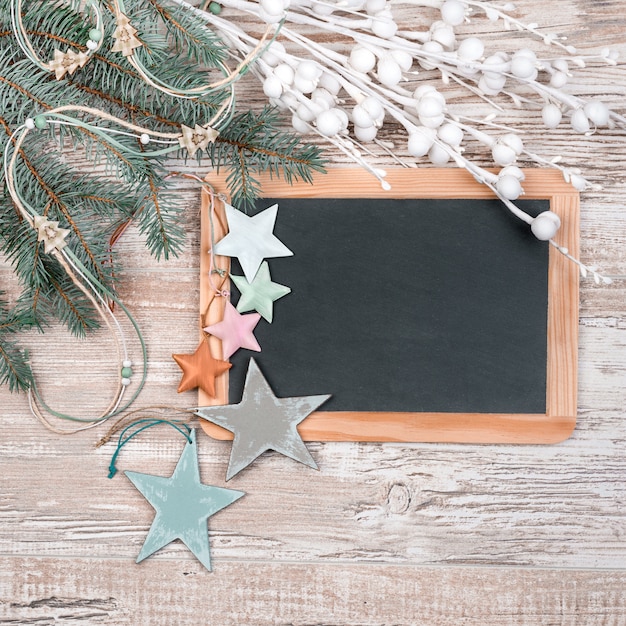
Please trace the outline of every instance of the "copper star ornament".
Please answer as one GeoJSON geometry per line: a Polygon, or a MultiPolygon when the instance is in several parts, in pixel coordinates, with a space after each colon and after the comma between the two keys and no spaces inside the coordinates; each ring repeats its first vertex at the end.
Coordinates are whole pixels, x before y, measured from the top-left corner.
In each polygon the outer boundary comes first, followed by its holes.
{"type": "Polygon", "coordinates": [[[211,354],[209,346],[204,339],[193,354],[173,354],[172,356],[181,369],[183,373],[178,389],[179,393],[197,388],[200,388],[210,396],[215,398],[215,379],[233,366],[232,364],[225,361],[214,359],[211,354]]]}

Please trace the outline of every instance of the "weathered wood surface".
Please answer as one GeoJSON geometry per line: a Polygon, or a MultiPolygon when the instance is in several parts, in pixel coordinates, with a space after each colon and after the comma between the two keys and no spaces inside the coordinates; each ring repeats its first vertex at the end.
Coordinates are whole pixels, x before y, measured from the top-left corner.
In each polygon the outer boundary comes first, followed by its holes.
{"type": "MultiPolygon", "coordinates": [[[[575,137],[566,131],[548,134],[524,112],[509,112],[501,117],[526,129],[525,142],[534,151],[580,165],[604,189],[581,195],[582,258],[594,261],[617,280],[612,287],[581,284],[578,421],[572,438],[556,446],[497,446],[318,443],[307,444],[321,469],[319,473],[269,453],[228,484],[249,494],[210,520],[214,573],[207,573],[182,545],[176,542],[138,566],[133,564],[154,514],[150,506],[122,475],[106,479],[113,446],[93,448],[104,428],[68,437],[51,435],[30,416],[25,398],[0,389],[0,624],[104,623],[113,624],[324,624],[328,625],[501,624],[626,625],[626,179],[625,131],[605,131],[598,137],[575,137]]],[[[187,206],[188,247],[180,258],[160,265],[148,257],[134,232],[124,237],[119,247],[124,264],[119,291],[146,334],[150,356],[149,381],[138,405],[195,406],[195,392],[176,395],[179,371],[170,354],[194,350],[198,335],[198,189],[186,180],[179,185],[187,206]]],[[[620,67],[583,70],[576,81],[583,93],[597,93],[622,111],[626,88],[625,2],[519,0],[519,16],[566,35],[579,48],[613,46],[622,52],[620,67]]],[[[104,407],[113,388],[116,367],[107,335],[97,335],[81,346],[58,330],[29,337],[33,363],[46,397],[57,408],[104,407]]],[[[122,450],[117,467],[166,475],[174,469],[182,439],[166,428],[150,430],[122,450]]],[[[202,481],[223,486],[230,444],[199,438],[202,481]]],[[[493,49],[520,44],[515,35],[503,40],[489,24],[484,29],[493,49]]],[[[255,85],[248,82],[241,102],[260,101],[255,85]]],[[[7,264],[0,264],[0,284],[11,287],[13,278],[7,264]]],[[[331,153],[334,163],[345,163],[344,157],[331,153]]]]}

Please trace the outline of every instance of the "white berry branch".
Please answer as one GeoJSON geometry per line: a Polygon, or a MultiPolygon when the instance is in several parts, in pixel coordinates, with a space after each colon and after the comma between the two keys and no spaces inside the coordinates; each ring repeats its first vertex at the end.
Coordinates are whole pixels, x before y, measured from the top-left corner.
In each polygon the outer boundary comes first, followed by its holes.
{"type": "MultiPolygon", "coordinates": [[[[279,25],[279,38],[289,43],[289,49],[276,39],[251,68],[262,84],[269,102],[291,113],[292,126],[301,133],[316,133],[375,175],[384,186],[384,171],[367,163],[368,143],[381,148],[406,166],[415,167],[425,158],[437,166],[452,161],[489,187],[517,217],[530,224],[535,235],[550,241],[559,227],[557,220],[533,219],[513,203],[524,193],[520,159],[559,170],[566,181],[581,191],[592,187],[578,169],[561,164],[562,158],[546,159],[525,146],[517,129],[493,122],[505,106],[496,97],[510,98],[516,106],[541,111],[541,119],[548,130],[559,127],[566,119],[572,132],[589,135],[604,127],[626,126],[626,118],[598,99],[585,100],[564,90],[574,70],[590,63],[616,64],[616,55],[607,48],[597,54],[581,55],[559,35],[542,33],[537,24],[525,24],[510,14],[516,9],[511,3],[494,4],[478,0],[405,0],[404,4],[420,7],[420,18],[433,15],[429,27],[401,29],[394,17],[394,2],[390,0],[220,0],[223,7],[255,16],[261,22],[279,25]],[[525,46],[510,54],[500,51],[489,53],[480,37],[460,34],[458,29],[483,13],[492,23],[501,22],[504,30],[515,30],[540,39],[550,49],[564,52],[542,58],[525,46]],[[453,82],[483,99],[494,111],[479,121],[453,114],[442,91],[433,81],[416,79],[419,72],[437,70],[444,86],[453,82]],[[379,130],[389,121],[405,130],[409,158],[399,158],[393,146],[378,139],[379,130]],[[467,144],[472,139],[487,147],[499,172],[495,174],[471,161],[467,144]],[[347,53],[315,41],[302,33],[312,29],[346,39],[352,43],[347,53]]],[[[173,0],[203,15],[212,28],[218,30],[240,58],[258,46],[258,40],[224,17],[199,10],[181,0],[173,0]]],[[[577,261],[583,275],[594,271],[577,261]]]]}

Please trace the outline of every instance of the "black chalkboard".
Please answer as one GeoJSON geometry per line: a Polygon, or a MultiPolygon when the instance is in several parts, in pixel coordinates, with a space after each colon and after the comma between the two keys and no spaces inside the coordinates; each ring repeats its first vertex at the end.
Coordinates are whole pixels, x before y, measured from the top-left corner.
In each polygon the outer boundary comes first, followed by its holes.
{"type": "MultiPolygon", "coordinates": [[[[310,184],[262,176],[263,197],[256,210],[279,204],[276,233],[294,252],[295,256],[269,260],[273,281],[290,286],[294,292],[274,303],[274,323],[260,322],[256,332],[263,352],[241,351],[232,356],[233,368],[216,379],[216,396],[199,393],[199,406],[239,403],[249,359],[255,357],[278,397],[331,393],[334,397],[297,426],[304,441],[367,441],[550,444],[566,439],[576,426],[579,270],[559,249],[579,255],[579,193],[554,170],[524,169],[524,200],[515,202],[530,216],[550,209],[562,222],[552,244],[535,240],[525,222],[513,217],[488,188],[460,169],[387,169],[385,186],[361,169],[333,168],[310,184]]],[[[200,327],[222,320],[224,305],[219,289],[228,288],[226,276],[218,286],[206,278],[211,269],[211,246],[228,232],[224,207],[205,189],[202,196],[200,256],[200,327]]],[[[213,190],[226,193],[228,172],[208,177],[213,190]]],[[[201,425],[207,434],[218,439],[233,438],[230,432],[208,423],[201,425]]],[[[235,260],[217,256],[215,262],[220,270],[241,273],[235,260]]],[[[219,339],[202,333],[216,359],[222,354],[219,339]]]]}
{"type": "MultiPolygon", "coordinates": [[[[260,322],[255,333],[263,352],[238,351],[231,359],[233,366],[229,373],[229,402],[239,402],[249,358],[254,356],[278,397],[332,393],[332,398],[323,407],[325,411],[385,411],[389,412],[546,413],[548,274],[548,245],[535,239],[527,225],[511,215],[498,200],[483,199],[264,198],[258,202],[257,210],[279,203],[275,234],[293,251],[295,256],[268,260],[273,281],[291,287],[292,293],[274,303],[274,323],[260,322]]],[[[525,212],[535,215],[550,208],[548,199],[517,202],[525,212]]],[[[237,262],[233,261],[232,273],[242,274],[237,262]]],[[[239,297],[233,286],[233,303],[239,297]]]]}

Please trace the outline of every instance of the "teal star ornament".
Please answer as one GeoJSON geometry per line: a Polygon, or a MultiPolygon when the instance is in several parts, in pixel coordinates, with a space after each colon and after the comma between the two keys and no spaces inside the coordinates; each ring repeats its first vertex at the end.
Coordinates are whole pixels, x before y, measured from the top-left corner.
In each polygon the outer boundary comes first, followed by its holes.
{"type": "Polygon", "coordinates": [[[186,444],[172,476],[167,478],[129,471],[125,472],[126,476],[148,501],[156,511],[156,515],[136,561],[138,563],[176,539],[180,539],[210,572],[211,566],[208,527],[208,518],[245,495],[244,492],[202,484],[200,480],[195,429],[190,431],[190,440],[186,444]]]}
{"type": "Polygon", "coordinates": [[[199,407],[194,411],[198,416],[231,431],[234,436],[226,477],[227,481],[249,465],[266,451],[273,450],[315,469],[317,466],[296,429],[298,424],[331,396],[323,395],[283,398],[277,398],[261,372],[254,359],[251,359],[247,372],[242,399],[240,404],[210,407],[199,407]]]}
{"type": "Polygon", "coordinates": [[[263,261],[258,270],[252,282],[248,282],[244,276],[230,275],[231,279],[241,294],[237,306],[237,310],[241,312],[256,311],[270,324],[273,318],[273,302],[283,297],[292,291],[289,287],[271,281],[271,279],[268,261],[263,261]]]}
{"type": "Polygon", "coordinates": [[[293,252],[273,234],[278,208],[277,203],[253,216],[248,216],[228,204],[224,203],[229,230],[227,235],[214,245],[213,252],[219,255],[238,258],[248,282],[252,282],[262,261],[266,258],[271,258],[292,256],[293,252]]]}

